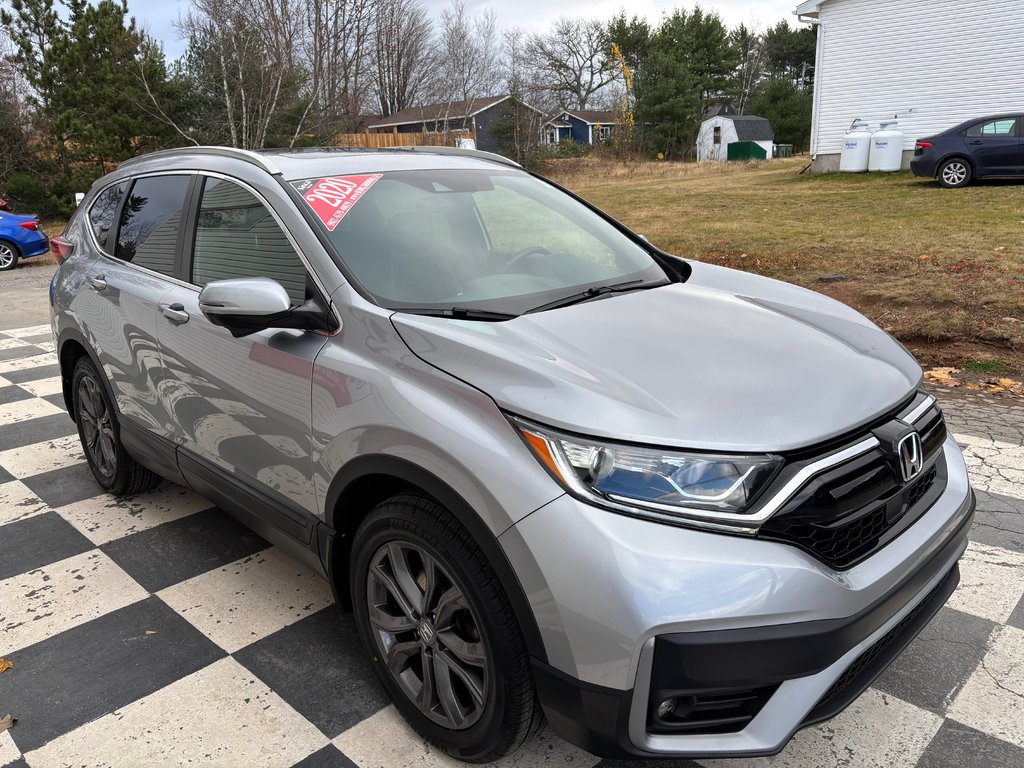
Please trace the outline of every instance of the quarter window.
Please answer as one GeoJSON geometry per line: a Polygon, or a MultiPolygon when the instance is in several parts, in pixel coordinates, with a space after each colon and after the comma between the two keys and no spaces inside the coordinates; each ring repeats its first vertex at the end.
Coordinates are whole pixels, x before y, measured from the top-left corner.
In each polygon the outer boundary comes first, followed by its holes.
{"type": "Polygon", "coordinates": [[[116,251],[117,258],[152,270],[168,276],[174,276],[178,240],[185,200],[191,177],[186,175],[166,175],[140,178],[134,183],[123,207],[116,251]]]}
{"type": "Polygon", "coordinates": [[[125,181],[108,187],[98,194],[89,211],[88,218],[90,226],[101,248],[112,256],[116,247],[111,233],[117,212],[127,187],[125,181]]]}
{"type": "Polygon", "coordinates": [[[266,277],[276,280],[286,289],[293,305],[302,304],[306,298],[307,272],[285,233],[266,207],[251,192],[232,182],[207,176],[204,183],[197,222],[192,265],[192,282],[200,286],[215,280],[243,277],[266,277]]]}

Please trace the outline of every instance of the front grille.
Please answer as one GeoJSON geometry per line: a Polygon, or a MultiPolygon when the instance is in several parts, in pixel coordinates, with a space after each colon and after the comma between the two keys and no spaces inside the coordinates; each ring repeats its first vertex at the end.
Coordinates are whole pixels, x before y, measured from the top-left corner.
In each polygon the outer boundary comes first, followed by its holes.
{"type": "Polygon", "coordinates": [[[905,530],[926,511],[945,488],[945,468],[941,458],[941,447],[947,435],[941,412],[936,406],[917,422],[925,458],[925,467],[920,476],[905,486],[898,483],[884,451],[879,447],[815,476],[784,507],[761,526],[759,537],[795,545],[838,570],[850,568],[871,555],[905,530]]]}

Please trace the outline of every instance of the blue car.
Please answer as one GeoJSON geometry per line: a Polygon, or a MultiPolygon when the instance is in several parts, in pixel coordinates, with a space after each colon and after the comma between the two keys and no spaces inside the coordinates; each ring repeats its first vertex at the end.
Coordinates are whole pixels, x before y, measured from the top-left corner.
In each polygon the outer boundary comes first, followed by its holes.
{"type": "Polygon", "coordinates": [[[41,255],[49,251],[49,239],[41,229],[36,216],[15,214],[7,212],[0,212],[0,271],[15,269],[19,260],[41,255]]]}
{"type": "Polygon", "coordinates": [[[915,175],[936,178],[943,187],[952,188],[964,187],[974,179],[1019,177],[1024,175],[1024,116],[1015,114],[972,119],[935,136],[920,139],[916,142],[915,155],[909,166],[915,175]]]}

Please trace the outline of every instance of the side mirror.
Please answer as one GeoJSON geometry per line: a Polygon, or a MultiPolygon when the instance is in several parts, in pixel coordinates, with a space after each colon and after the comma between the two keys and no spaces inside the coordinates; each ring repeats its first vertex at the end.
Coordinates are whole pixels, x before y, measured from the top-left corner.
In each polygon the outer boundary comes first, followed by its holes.
{"type": "Polygon", "coordinates": [[[310,330],[335,330],[337,324],[329,313],[315,300],[311,300],[298,307],[292,307],[290,297],[282,285],[272,279],[261,277],[227,279],[210,282],[201,291],[198,299],[200,310],[213,324],[227,328],[236,338],[270,328],[294,328],[310,330]]]}

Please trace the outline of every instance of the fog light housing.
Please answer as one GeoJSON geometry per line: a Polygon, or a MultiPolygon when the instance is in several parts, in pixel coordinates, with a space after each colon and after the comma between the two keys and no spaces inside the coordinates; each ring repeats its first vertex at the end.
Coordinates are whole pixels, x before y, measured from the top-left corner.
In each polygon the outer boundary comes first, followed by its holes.
{"type": "Polygon", "coordinates": [[[675,706],[675,699],[664,699],[658,706],[657,713],[658,718],[663,719],[667,717],[673,710],[675,706]]]}

